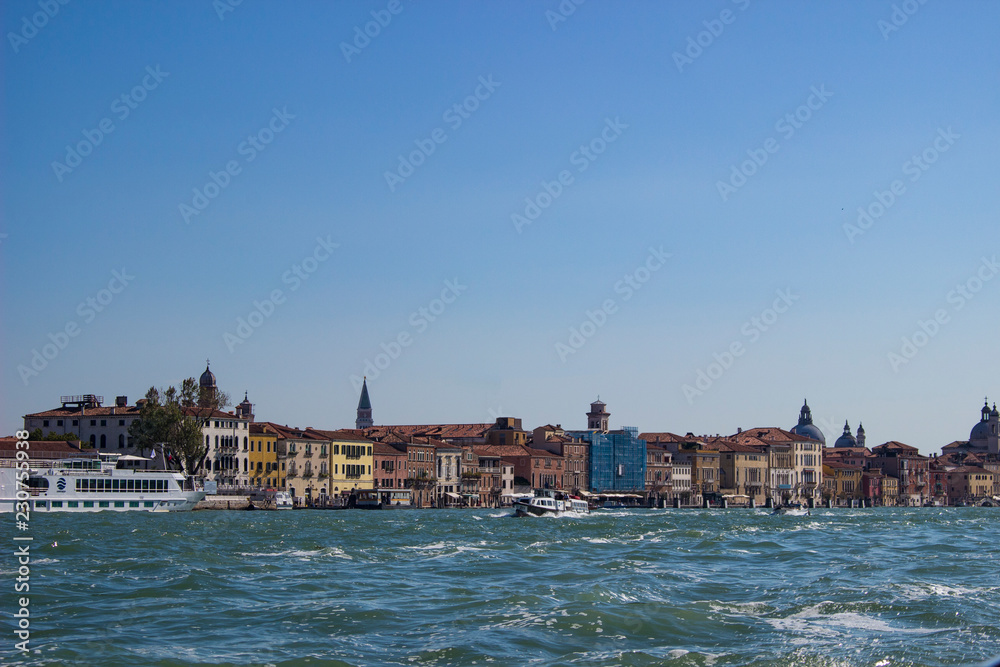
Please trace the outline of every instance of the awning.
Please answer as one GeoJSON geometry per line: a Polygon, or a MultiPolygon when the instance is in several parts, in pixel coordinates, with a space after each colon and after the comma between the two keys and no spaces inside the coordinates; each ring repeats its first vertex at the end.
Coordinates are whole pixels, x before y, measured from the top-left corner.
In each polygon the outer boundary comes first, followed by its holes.
{"type": "Polygon", "coordinates": [[[461,500],[461,496],[459,494],[451,492],[445,492],[444,496],[445,495],[453,499],[460,500],[461,500]]]}

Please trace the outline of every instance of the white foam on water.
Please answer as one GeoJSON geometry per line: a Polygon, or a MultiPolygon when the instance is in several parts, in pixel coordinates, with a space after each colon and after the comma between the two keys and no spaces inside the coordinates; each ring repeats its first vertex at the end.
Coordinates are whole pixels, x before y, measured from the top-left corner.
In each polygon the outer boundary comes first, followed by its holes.
{"type": "Polygon", "coordinates": [[[857,634],[850,631],[860,630],[876,633],[896,633],[924,635],[947,631],[941,628],[928,629],[920,628],[901,628],[892,626],[879,618],[855,612],[839,612],[825,615],[820,609],[829,602],[823,602],[800,611],[785,618],[764,618],[775,629],[802,636],[791,641],[796,644],[808,643],[811,638],[825,638],[830,639],[857,634]]]}

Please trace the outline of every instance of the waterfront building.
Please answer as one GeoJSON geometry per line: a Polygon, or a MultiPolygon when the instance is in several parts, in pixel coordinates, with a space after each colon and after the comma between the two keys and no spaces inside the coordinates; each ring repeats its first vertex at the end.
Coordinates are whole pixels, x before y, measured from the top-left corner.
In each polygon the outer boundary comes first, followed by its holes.
{"type": "Polygon", "coordinates": [[[994,403],[992,410],[987,402],[982,408],[980,421],[972,427],[969,439],[964,441],[955,441],[942,448],[942,455],[958,452],[962,452],[984,454],[991,458],[1000,458],[1000,445],[997,440],[1000,436],[1000,416],[994,403]]]}
{"type": "Polygon", "coordinates": [[[475,445],[464,445],[462,449],[460,468],[460,488],[459,493],[464,504],[470,506],[481,506],[486,504],[481,483],[482,477],[478,455],[474,451],[475,445]]]}
{"type": "Polygon", "coordinates": [[[24,429],[29,432],[41,428],[44,437],[51,433],[62,435],[74,435],[81,441],[100,451],[145,456],[149,456],[149,452],[140,452],[135,449],[129,429],[133,421],[139,418],[141,405],[130,406],[126,396],[117,396],[114,406],[103,407],[104,396],[87,394],[60,396],[61,407],[29,414],[23,416],[24,429]]]}
{"type": "Polygon", "coordinates": [[[563,488],[573,493],[587,492],[589,488],[589,443],[579,438],[574,438],[566,434],[560,425],[547,425],[533,430],[531,444],[532,448],[546,450],[563,458],[563,488]]]}
{"type": "Polygon", "coordinates": [[[545,449],[527,448],[531,459],[531,484],[533,489],[545,489],[560,490],[564,489],[563,466],[563,457],[545,449]]]}
{"type": "Polygon", "coordinates": [[[488,446],[472,446],[479,464],[479,471],[480,475],[479,486],[482,506],[497,507],[501,505],[501,497],[507,489],[503,485],[501,461],[501,456],[492,452],[488,446]]]}
{"type": "Polygon", "coordinates": [[[692,496],[691,465],[689,461],[684,461],[672,460],[671,467],[671,491],[673,498],[673,502],[682,506],[686,506],[694,504],[692,496]]]}
{"type": "Polygon", "coordinates": [[[588,475],[589,491],[594,493],[621,492],[644,493],[646,481],[646,441],[640,438],[637,427],[626,427],[613,431],[609,430],[609,415],[604,404],[599,399],[591,404],[591,410],[587,413],[588,431],[567,431],[566,435],[589,443],[589,466],[588,475]]]}
{"type": "Polygon", "coordinates": [[[461,505],[463,496],[460,496],[462,447],[444,442],[435,443],[436,487],[436,497],[435,502],[437,507],[456,506],[461,505]]]}
{"type": "Polygon", "coordinates": [[[206,479],[217,482],[220,490],[242,490],[249,486],[249,421],[231,412],[225,412],[208,407],[188,407],[180,409],[186,417],[197,421],[201,428],[206,451],[203,461],[201,473],[206,479]]]}
{"type": "Polygon", "coordinates": [[[388,489],[395,490],[406,489],[407,469],[406,452],[383,442],[374,442],[373,446],[373,486],[377,489],[388,489]]]}
{"type": "MultiPolygon", "coordinates": [[[[822,497],[823,454],[823,443],[808,437],[773,427],[758,427],[737,433],[735,437],[742,442],[741,438],[752,437],[771,443],[788,445],[790,449],[791,459],[787,461],[791,464],[792,473],[790,483],[789,496],[792,501],[813,503],[822,497]]],[[[782,487],[781,492],[787,491],[782,487]]]]}
{"type": "Polygon", "coordinates": [[[916,448],[897,441],[890,441],[873,448],[869,467],[879,469],[883,474],[894,477],[899,481],[899,504],[906,506],[922,506],[932,495],[932,490],[929,484],[929,458],[921,455],[916,448]]]}
{"type": "MultiPolygon", "coordinates": [[[[317,476],[317,491],[336,497],[348,497],[352,492],[374,489],[374,463],[373,442],[361,435],[355,430],[325,430],[309,428],[308,433],[316,439],[311,451],[316,461],[311,461],[308,449],[306,455],[307,466],[311,464],[312,472],[317,476]]],[[[305,468],[302,474],[308,474],[309,469],[305,468]]]]}
{"type": "Polygon", "coordinates": [[[885,506],[897,506],[899,503],[899,493],[898,480],[894,477],[882,474],[881,479],[881,488],[882,504],[885,506]]]}
{"type": "Polygon", "coordinates": [[[652,506],[659,506],[673,501],[673,491],[671,478],[672,466],[672,453],[663,444],[652,444],[647,441],[646,490],[649,501],[652,506]]]}
{"type": "Polygon", "coordinates": [[[430,507],[436,500],[436,488],[437,480],[435,476],[436,458],[436,451],[435,442],[441,442],[426,438],[418,438],[410,436],[407,440],[398,444],[393,442],[388,443],[396,447],[402,446],[407,453],[407,484],[411,490],[413,503],[417,507],[430,507]]]}
{"type": "Polygon", "coordinates": [[[991,497],[993,492],[994,480],[993,473],[981,467],[968,465],[964,465],[948,471],[948,501],[950,505],[972,504],[991,497]]]}
{"type": "Polygon", "coordinates": [[[316,452],[324,442],[317,435],[305,430],[269,422],[263,423],[277,435],[279,475],[284,477],[284,489],[290,493],[296,506],[309,506],[327,497],[326,479],[319,485],[314,466],[316,452]]]}
{"type": "Polygon", "coordinates": [[[861,486],[862,488],[862,496],[868,507],[881,506],[885,504],[882,493],[884,476],[879,470],[862,470],[861,486]]]}
{"type": "Polygon", "coordinates": [[[284,487],[284,478],[279,469],[278,452],[278,434],[265,423],[250,423],[249,428],[250,449],[249,454],[249,478],[250,486],[254,487],[274,489],[280,489],[284,487]]]}
{"type": "Polygon", "coordinates": [[[719,484],[722,496],[731,498],[732,503],[762,505],[766,503],[766,484],[769,471],[769,457],[763,446],[744,444],[728,438],[719,438],[709,441],[709,445],[719,450],[720,456],[719,484]]]}
{"type": "Polygon", "coordinates": [[[862,479],[862,469],[832,460],[824,464],[824,477],[828,476],[832,477],[832,483],[826,487],[831,493],[830,497],[823,498],[839,506],[853,506],[860,503],[863,498],[862,479]]]}

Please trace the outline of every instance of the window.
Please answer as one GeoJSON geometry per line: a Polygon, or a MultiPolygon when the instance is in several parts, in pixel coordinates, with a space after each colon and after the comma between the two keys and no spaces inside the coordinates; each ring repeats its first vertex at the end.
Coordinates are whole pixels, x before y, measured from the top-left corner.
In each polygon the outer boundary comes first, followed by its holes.
{"type": "Polygon", "coordinates": [[[120,449],[125,447],[125,438],[124,434],[120,434],[119,437],[118,442],[118,446],[120,449]]]}
{"type": "Polygon", "coordinates": [[[63,420],[59,419],[61,420],[57,420],[57,426],[63,426],[63,420]]]}
{"type": "Polygon", "coordinates": [[[49,425],[49,420],[43,420],[43,426],[48,427],[49,425]]]}
{"type": "Polygon", "coordinates": [[[107,435],[103,434],[100,437],[100,448],[105,449],[106,447],[106,436],[107,435]]]}
{"type": "Polygon", "coordinates": [[[118,425],[121,426],[125,426],[125,421],[124,419],[120,419],[118,425]]]}
{"type": "Polygon", "coordinates": [[[101,425],[102,427],[107,426],[107,421],[106,419],[102,419],[101,421],[101,425]]]}

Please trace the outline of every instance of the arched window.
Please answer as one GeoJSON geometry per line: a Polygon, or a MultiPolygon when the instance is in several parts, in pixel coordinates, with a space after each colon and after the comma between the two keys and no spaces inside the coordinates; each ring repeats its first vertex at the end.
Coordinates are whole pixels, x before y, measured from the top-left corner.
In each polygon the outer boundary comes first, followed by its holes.
{"type": "Polygon", "coordinates": [[[248,461],[247,459],[243,459],[243,472],[247,472],[248,468],[248,461]]]}
{"type": "Polygon", "coordinates": [[[89,440],[91,448],[95,447],[96,443],[96,436],[93,434],[91,434],[89,440]]]}
{"type": "Polygon", "coordinates": [[[217,434],[215,437],[215,448],[218,449],[219,445],[219,437],[217,434]]]}
{"type": "Polygon", "coordinates": [[[206,435],[205,436],[205,443],[206,451],[210,446],[210,436],[206,435]]]}
{"type": "Polygon", "coordinates": [[[105,447],[106,449],[106,435],[102,434],[100,438],[100,448],[104,449],[105,447]]]}
{"type": "Polygon", "coordinates": [[[125,444],[125,438],[124,434],[120,434],[119,436],[118,445],[119,448],[124,448],[125,444]]]}
{"type": "Polygon", "coordinates": [[[247,436],[244,436],[243,441],[244,452],[245,450],[246,452],[248,445],[248,440],[247,436]]]}

